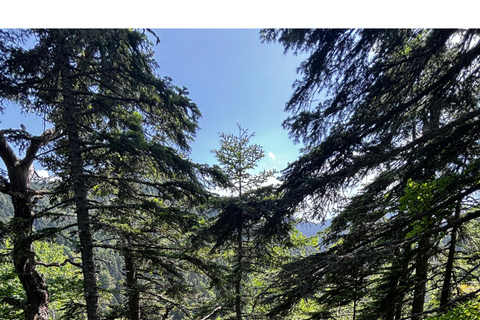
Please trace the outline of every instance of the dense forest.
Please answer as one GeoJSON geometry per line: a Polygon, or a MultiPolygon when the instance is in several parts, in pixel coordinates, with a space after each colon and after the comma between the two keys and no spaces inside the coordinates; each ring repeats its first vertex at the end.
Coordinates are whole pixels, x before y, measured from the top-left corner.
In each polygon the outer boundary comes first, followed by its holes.
{"type": "Polygon", "coordinates": [[[25,128],[0,128],[0,154],[3,164],[0,176],[0,318],[35,320],[60,319],[165,319],[340,319],[432,319],[480,319],[480,173],[476,151],[480,146],[480,31],[440,29],[264,29],[258,41],[281,43],[287,54],[307,54],[285,110],[288,114],[283,124],[293,140],[303,146],[297,160],[281,171],[256,169],[265,152],[261,146],[250,142],[254,134],[238,125],[238,133],[220,133],[215,165],[197,164],[188,157],[201,112],[184,87],[176,86],[168,75],[159,76],[150,39],[159,39],[151,30],[109,29],[0,30],[0,109],[15,108],[42,118],[50,125],[41,135],[33,135],[25,128]],[[40,178],[33,166],[50,171],[50,178],[40,178]],[[275,185],[265,183],[275,175],[281,182],[275,185]],[[325,221],[319,228],[310,221],[325,221]]]}

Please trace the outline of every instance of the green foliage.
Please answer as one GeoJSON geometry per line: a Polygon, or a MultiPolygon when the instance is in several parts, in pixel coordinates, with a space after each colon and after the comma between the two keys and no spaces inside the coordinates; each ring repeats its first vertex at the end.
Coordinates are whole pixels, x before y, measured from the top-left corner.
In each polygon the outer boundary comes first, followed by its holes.
{"type": "MultiPolygon", "coordinates": [[[[21,319],[26,293],[13,269],[11,235],[25,233],[25,247],[34,244],[37,271],[44,277],[50,297],[50,317],[58,319],[97,319],[101,316],[107,319],[202,318],[216,309],[216,318],[341,319],[400,319],[425,310],[427,314],[478,293],[480,154],[480,77],[478,73],[480,46],[478,30],[360,30],[263,30],[264,40],[282,42],[287,50],[311,53],[300,67],[301,77],[286,108],[291,114],[283,124],[294,140],[304,144],[301,157],[284,170],[282,186],[264,186],[275,171],[253,172],[265,154],[261,146],[249,143],[253,135],[239,126],[238,135],[220,133],[220,149],[213,150],[222,170],[198,165],[188,160],[189,143],[197,130],[200,113],[185,90],[156,75],[152,48],[145,35],[135,30],[48,30],[0,31],[0,98],[18,102],[24,110],[42,115],[55,126],[54,137],[32,137],[21,130],[2,130],[3,152],[11,141],[23,148],[42,144],[43,152],[31,154],[59,177],[48,203],[39,203],[29,222],[35,221],[36,230],[18,228],[22,221],[11,209],[9,197],[1,195],[0,208],[7,206],[0,217],[0,239],[5,242],[0,253],[0,318],[21,319]],[[329,228],[319,237],[307,238],[291,230],[298,210],[314,219],[335,215],[329,228]],[[226,196],[213,195],[205,189],[205,181],[222,183],[226,196]],[[33,46],[24,48],[16,41],[30,35],[33,46]],[[78,253],[84,254],[82,271],[67,261],[79,261],[78,253]],[[73,211],[76,215],[76,226],[70,226],[73,211]]],[[[476,296],[430,319],[474,319],[480,316],[476,296]]],[[[1,172],[0,188],[8,194],[7,172],[1,172]]]]}
{"type": "Polygon", "coordinates": [[[455,306],[450,310],[443,314],[427,318],[427,320],[455,320],[459,319],[470,320],[480,319],[480,302],[474,299],[467,302],[461,303],[455,306]]]}
{"type": "Polygon", "coordinates": [[[216,150],[212,150],[221,166],[223,172],[229,179],[231,184],[230,191],[241,197],[243,193],[253,190],[259,187],[275,174],[275,171],[264,171],[256,175],[252,175],[251,171],[257,167],[259,161],[265,156],[262,146],[255,144],[250,144],[250,140],[255,134],[249,134],[247,130],[238,125],[239,132],[238,135],[220,133],[220,149],[216,150]]]}
{"type": "MultiPolygon", "coordinates": [[[[0,222],[5,223],[7,223],[10,219],[10,218],[14,216],[12,203],[8,196],[2,193],[0,193],[0,208],[3,208],[0,212],[0,222]]],[[[0,238],[1,240],[1,235],[0,238]]]]}
{"type": "Polygon", "coordinates": [[[254,175],[250,172],[257,167],[258,163],[265,155],[260,145],[250,144],[250,140],[253,136],[239,126],[239,135],[228,134],[220,134],[220,149],[211,151],[216,155],[224,174],[228,177],[230,186],[227,190],[227,195],[213,198],[207,206],[211,216],[210,223],[200,232],[213,243],[212,253],[221,253],[220,258],[228,269],[226,293],[220,297],[223,306],[222,313],[231,318],[241,319],[245,317],[261,316],[267,310],[263,307],[258,307],[258,300],[261,293],[270,281],[267,275],[271,275],[285,257],[280,254],[282,249],[277,246],[288,242],[285,237],[292,226],[284,223],[279,227],[272,222],[279,209],[278,196],[273,186],[262,186],[268,179],[274,175],[275,171],[264,171],[254,175]],[[271,232],[275,230],[280,232],[271,232]]]}
{"type": "Polygon", "coordinates": [[[83,280],[81,269],[65,261],[69,259],[80,261],[74,257],[65,255],[66,248],[54,243],[42,242],[38,242],[35,249],[38,254],[37,260],[48,265],[46,266],[39,265],[37,268],[38,270],[46,280],[50,295],[50,307],[53,318],[64,319],[83,319],[85,316],[83,309],[85,302],[83,298],[83,280]],[[72,308],[72,306],[77,306],[77,308],[72,308]]]}
{"type": "MultiPolygon", "coordinates": [[[[9,40],[2,44],[1,72],[2,82],[9,89],[8,96],[26,110],[40,115],[54,126],[55,139],[46,142],[45,149],[37,159],[59,178],[50,198],[51,209],[59,212],[74,209],[78,233],[72,233],[72,249],[81,248],[86,308],[89,319],[99,319],[99,290],[118,298],[119,287],[113,285],[107,266],[102,264],[98,273],[95,255],[109,255],[93,247],[106,247],[123,254],[126,240],[132,238],[132,247],[139,251],[136,263],[146,270],[143,275],[155,278],[146,285],[148,293],[171,291],[168,297],[179,296],[186,282],[174,281],[168,277],[180,279],[183,275],[179,271],[185,266],[177,266],[174,261],[184,258],[178,252],[182,235],[195,221],[193,214],[184,208],[193,207],[209,196],[199,178],[215,174],[215,170],[194,164],[184,156],[198,126],[199,110],[189,97],[186,89],[173,85],[171,79],[157,76],[152,46],[143,32],[127,29],[69,29],[35,29],[27,32],[31,38],[31,46],[25,48],[9,40]],[[156,280],[163,282],[160,289],[153,284],[156,280]],[[135,224],[134,217],[142,219],[140,225],[135,224]],[[155,249],[168,248],[156,254],[155,249]],[[170,232],[168,226],[177,228],[170,232]],[[156,267],[161,277],[156,277],[156,267]],[[97,272],[101,283],[97,283],[97,272]]],[[[73,300],[67,309],[73,313],[79,304],[73,300]]]]}
{"type": "MultiPolygon", "coordinates": [[[[425,215],[425,213],[429,212],[441,194],[448,186],[452,179],[448,176],[444,176],[439,180],[435,180],[428,182],[420,183],[414,182],[411,178],[407,182],[407,186],[405,189],[405,193],[399,200],[399,211],[407,215],[413,216],[412,229],[406,236],[407,239],[421,234],[429,230],[438,219],[433,216],[425,215]]],[[[450,206],[443,209],[446,211],[450,212],[454,209],[450,206]]],[[[443,218],[440,212],[435,213],[443,218]]]]}
{"type": "MultiPolygon", "coordinates": [[[[66,247],[54,243],[44,242],[35,242],[35,250],[38,255],[37,259],[40,263],[37,267],[37,271],[45,278],[49,290],[50,298],[50,315],[51,319],[83,319],[85,316],[82,311],[84,303],[82,296],[82,282],[81,269],[66,262],[70,257],[65,254],[66,247]],[[73,305],[77,305],[77,307],[69,313],[65,312],[73,305]],[[78,314],[76,317],[72,316],[72,311],[78,314]]],[[[12,249],[11,243],[7,240],[4,248],[0,254],[3,258],[0,268],[0,296],[16,299],[19,303],[26,302],[26,296],[22,287],[12,266],[9,253],[12,249]]],[[[16,309],[13,305],[3,302],[0,306],[0,314],[3,319],[24,319],[23,310],[16,309]]]]}
{"type": "Polygon", "coordinates": [[[294,92],[286,107],[291,114],[284,123],[292,138],[304,144],[303,155],[283,171],[283,205],[290,213],[300,210],[313,218],[324,218],[329,214],[334,216],[330,229],[320,241],[324,251],[285,266],[277,279],[279,295],[272,297],[276,306],[271,313],[284,315],[303,298],[315,298],[321,311],[333,313],[340,308],[356,306],[356,318],[396,320],[437,306],[433,297],[444,284],[452,294],[451,299],[463,295],[453,287],[450,276],[459,278],[462,273],[475,272],[475,267],[469,266],[463,271],[458,262],[466,247],[444,245],[469,222],[479,217],[478,170],[479,144],[479,105],[480,79],[477,66],[480,55],[480,43],[477,30],[393,29],[277,29],[263,31],[264,40],[281,42],[287,51],[305,52],[309,55],[299,68],[301,78],[294,84],[294,92]]]}
{"type": "Polygon", "coordinates": [[[23,319],[23,310],[6,301],[5,298],[12,298],[16,301],[21,301],[26,299],[25,294],[17,277],[13,269],[9,253],[11,249],[11,244],[9,240],[5,241],[5,245],[0,252],[0,297],[3,297],[0,301],[0,316],[4,319],[23,319]]]}

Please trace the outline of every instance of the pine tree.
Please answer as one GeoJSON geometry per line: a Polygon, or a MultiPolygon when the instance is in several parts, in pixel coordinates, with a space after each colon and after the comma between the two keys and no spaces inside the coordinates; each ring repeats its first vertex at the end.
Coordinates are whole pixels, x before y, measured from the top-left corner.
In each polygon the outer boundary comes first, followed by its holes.
{"type": "Polygon", "coordinates": [[[36,270],[35,253],[33,245],[33,223],[35,219],[34,202],[38,192],[31,188],[31,183],[34,173],[33,162],[40,148],[49,142],[54,136],[54,131],[48,130],[40,136],[34,137],[19,129],[0,130],[0,155],[7,169],[8,175],[0,176],[2,184],[0,188],[0,192],[10,195],[12,200],[14,211],[14,217],[9,223],[13,240],[13,259],[15,270],[26,293],[27,299],[24,304],[19,301],[9,300],[24,310],[26,319],[47,319],[49,306],[49,298],[47,288],[44,280],[36,270]],[[24,158],[19,158],[10,146],[8,140],[16,142],[23,140],[27,141],[28,147],[24,158]]]}
{"type": "MultiPolygon", "coordinates": [[[[17,308],[23,310],[26,320],[35,319],[40,320],[47,319],[49,308],[49,295],[45,281],[37,271],[34,244],[33,224],[36,218],[35,203],[43,192],[32,188],[31,183],[35,173],[33,164],[40,150],[58,136],[54,129],[47,130],[39,136],[33,136],[28,132],[23,124],[19,124],[20,128],[11,128],[0,130],[0,156],[6,168],[6,172],[2,171],[0,177],[0,192],[11,196],[14,212],[13,218],[5,225],[2,224],[2,231],[0,237],[10,236],[13,240],[13,248],[12,257],[15,271],[26,294],[26,301],[20,301],[12,297],[4,297],[4,299],[17,308]],[[25,153],[23,159],[15,153],[16,146],[25,153]]],[[[22,32],[10,32],[0,31],[0,50],[2,54],[0,61],[0,81],[1,85],[0,94],[0,100],[15,100],[17,90],[7,67],[16,43],[21,42],[24,35],[22,32]]]]}
{"type": "Polygon", "coordinates": [[[126,303],[115,307],[110,314],[114,316],[126,315],[130,319],[157,319],[160,313],[165,319],[172,313],[190,317],[199,312],[200,301],[196,301],[189,296],[202,294],[194,291],[199,289],[188,280],[190,275],[209,275],[215,277],[214,271],[215,265],[190,250],[192,245],[189,240],[193,230],[198,229],[200,216],[189,208],[194,208],[204,201],[206,197],[197,197],[188,201],[184,197],[176,199],[171,196],[167,199],[151,194],[148,206],[144,199],[140,201],[130,195],[120,194],[111,205],[116,207],[114,211],[102,210],[102,231],[108,234],[109,243],[102,246],[118,251],[124,260],[125,285],[123,290],[126,303]]]}
{"type": "MultiPolygon", "coordinates": [[[[251,308],[254,296],[260,294],[248,292],[248,280],[269,265],[269,252],[277,242],[282,239],[281,234],[276,234],[277,237],[269,236],[265,230],[269,227],[267,222],[275,215],[277,207],[275,189],[265,185],[269,178],[274,176],[275,171],[262,171],[255,175],[250,172],[257,167],[259,161],[265,156],[262,147],[256,144],[250,144],[250,139],[254,136],[239,126],[238,135],[228,134],[220,134],[220,149],[212,151],[215,155],[230,184],[228,189],[223,191],[228,194],[213,199],[208,207],[212,215],[213,223],[207,230],[214,244],[212,252],[220,251],[225,253],[225,260],[231,269],[229,281],[232,285],[233,296],[227,300],[227,304],[234,312],[234,318],[238,320],[253,316],[251,308]],[[229,256],[228,251],[232,251],[229,256]]],[[[288,225],[283,232],[288,235],[288,225]]]]}
{"type": "MultiPolygon", "coordinates": [[[[331,30],[264,30],[265,41],[279,40],[287,50],[305,51],[311,54],[300,68],[303,78],[297,82],[286,110],[293,114],[283,123],[296,141],[304,143],[303,154],[283,172],[283,189],[286,208],[293,212],[302,206],[312,217],[325,217],[326,212],[333,212],[335,216],[323,244],[328,250],[286,269],[279,283],[285,292],[277,296],[278,307],[274,313],[285,311],[304,297],[315,297],[326,308],[349,304],[357,298],[356,291],[347,289],[359,279],[364,279],[363,294],[365,298],[358,316],[366,318],[398,319],[406,315],[420,317],[425,311],[427,292],[433,293],[437,284],[428,285],[428,279],[433,275],[432,260],[445,250],[442,240],[448,232],[453,236],[459,226],[478,217],[477,203],[478,129],[480,112],[478,108],[480,43],[478,30],[394,30],[335,29],[331,30]],[[350,281],[336,282],[345,278],[352,269],[359,274],[350,281]],[[461,202],[461,214],[455,214],[455,208],[461,202]],[[313,101],[318,98],[323,100],[315,106],[313,101]]],[[[444,284],[453,285],[446,277],[451,271],[446,271],[444,284]]]]}
{"type": "Polygon", "coordinates": [[[79,243],[78,247],[81,253],[85,296],[88,319],[100,319],[99,290],[96,276],[97,270],[95,262],[96,230],[112,228],[101,220],[119,214],[128,214],[127,208],[156,208],[153,198],[165,200],[204,198],[207,194],[198,177],[212,171],[208,168],[196,165],[182,155],[190,150],[188,144],[195,132],[200,112],[188,97],[187,89],[174,86],[169,78],[160,78],[155,73],[156,66],[151,45],[143,33],[133,30],[74,30],[50,29],[30,31],[35,41],[31,49],[18,48],[12,52],[8,67],[15,80],[13,87],[22,106],[45,116],[61,134],[50,147],[55,151],[40,158],[44,165],[60,179],[53,200],[59,207],[73,207],[76,213],[79,243]],[[126,203],[115,202],[121,195],[129,195],[126,203]]]}

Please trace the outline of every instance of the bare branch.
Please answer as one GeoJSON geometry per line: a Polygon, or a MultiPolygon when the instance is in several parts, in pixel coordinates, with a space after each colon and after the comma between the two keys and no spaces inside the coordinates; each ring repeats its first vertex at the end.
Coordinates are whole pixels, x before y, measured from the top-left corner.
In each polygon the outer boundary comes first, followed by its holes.
{"type": "Polygon", "coordinates": [[[148,28],[145,29],[145,30],[154,36],[156,40],[156,45],[157,45],[161,43],[161,41],[159,37],[152,29],[148,28]]]}
{"type": "Polygon", "coordinates": [[[219,306],[216,308],[209,314],[203,318],[199,319],[201,320],[205,320],[208,319],[213,315],[219,310],[223,308],[220,306],[219,306]]]}
{"type": "Polygon", "coordinates": [[[36,261],[36,264],[39,265],[46,267],[62,267],[66,265],[68,263],[79,268],[82,268],[82,265],[79,263],[77,263],[69,259],[65,259],[64,262],[61,263],[57,262],[51,263],[47,263],[40,261],[36,261]]]}
{"type": "Polygon", "coordinates": [[[0,133],[0,156],[4,162],[7,168],[7,169],[15,166],[15,164],[19,162],[19,158],[18,158],[13,150],[8,143],[4,135],[5,131],[6,130],[1,130],[0,133]]]}
{"type": "Polygon", "coordinates": [[[51,128],[43,132],[41,136],[32,137],[30,146],[27,149],[25,157],[20,164],[26,167],[30,167],[36,157],[36,155],[40,148],[47,144],[58,136],[62,131],[55,131],[55,128],[51,128]]]}

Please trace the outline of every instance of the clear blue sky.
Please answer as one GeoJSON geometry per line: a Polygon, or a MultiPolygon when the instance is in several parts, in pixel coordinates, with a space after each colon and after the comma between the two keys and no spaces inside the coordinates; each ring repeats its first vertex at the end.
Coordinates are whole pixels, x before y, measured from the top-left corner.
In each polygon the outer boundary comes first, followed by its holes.
{"type": "MultiPolygon", "coordinates": [[[[285,104],[292,94],[292,84],[298,76],[296,69],[304,58],[290,53],[285,54],[282,45],[271,43],[261,43],[259,29],[155,29],[162,42],[155,47],[155,56],[160,68],[158,73],[162,76],[171,76],[175,85],[188,87],[191,98],[198,106],[203,115],[199,123],[200,129],[192,146],[191,157],[195,162],[213,164],[217,162],[210,150],[219,148],[219,133],[238,133],[237,123],[255,135],[250,142],[263,146],[266,155],[260,164],[259,169],[283,169],[288,163],[296,160],[300,146],[296,145],[288,138],[288,134],[281,126],[287,115],[284,111],[285,104]]],[[[1,116],[0,128],[19,128],[22,122],[32,134],[40,134],[44,128],[42,119],[19,115],[16,108],[7,108],[5,114],[1,116]]]]}
{"type": "Polygon", "coordinates": [[[216,160],[209,150],[219,148],[219,133],[238,133],[237,123],[255,135],[250,142],[261,145],[264,149],[266,156],[260,164],[259,169],[282,169],[297,158],[299,146],[294,145],[281,125],[287,116],[284,110],[285,104],[292,94],[292,84],[298,76],[296,70],[303,58],[289,53],[285,55],[282,45],[270,43],[262,43],[257,29],[160,29],[156,31],[162,42],[156,48],[156,59],[160,66],[160,74],[172,77],[174,83],[188,88],[192,99],[198,106],[203,116],[200,120],[200,129],[192,146],[192,158],[195,162],[214,164],[216,160]]]}

